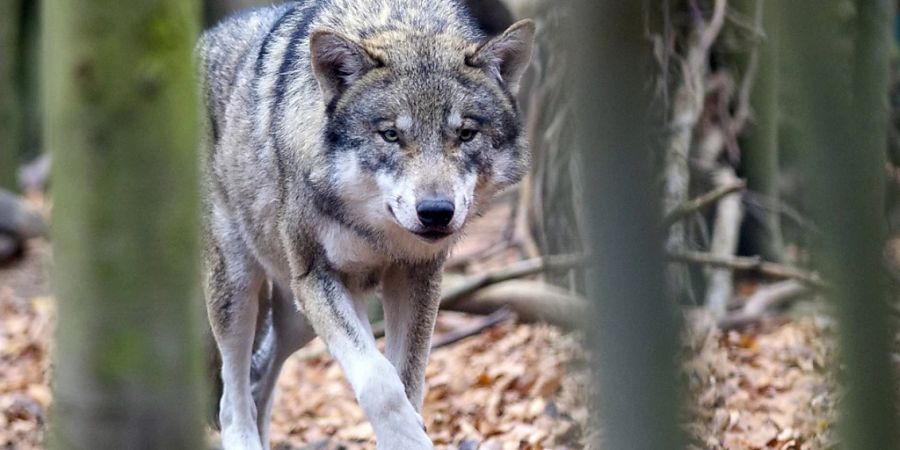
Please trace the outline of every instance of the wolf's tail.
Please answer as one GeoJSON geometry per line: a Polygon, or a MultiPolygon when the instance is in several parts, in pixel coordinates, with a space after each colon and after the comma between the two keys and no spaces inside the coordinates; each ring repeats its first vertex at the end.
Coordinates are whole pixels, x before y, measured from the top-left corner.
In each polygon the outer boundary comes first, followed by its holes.
{"type": "MultiPolygon", "coordinates": [[[[264,283],[258,295],[259,306],[253,350],[255,355],[251,359],[253,366],[251,370],[251,385],[255,383],[261,371],[258,366],[264,358],[256,357],[257,350],[267,347],[263,343],[273,336],[272,307],[272,295],[276,295],[277,289],[272,289],[269,283],[264,283]]],[[[208,422],[212,428],[219,430],[221,426],[219,419],[220,403],[224,389],[222,377],[222,360],[211,327],[207,327],[207,335],[206,344],[208,374],[212,390],[209,405],[209,413],[208,422]]]]}

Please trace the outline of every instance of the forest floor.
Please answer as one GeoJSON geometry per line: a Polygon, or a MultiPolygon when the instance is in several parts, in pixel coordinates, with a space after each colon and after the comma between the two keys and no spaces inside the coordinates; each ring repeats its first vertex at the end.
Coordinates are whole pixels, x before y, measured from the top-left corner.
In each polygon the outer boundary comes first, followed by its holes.
{"type": "MultiPolygon", "coordinates": [[[[821,450],[833,448],[832,432],[837,397],[833,373],[833,326],[827,318],[813,313],[797,318],[772,319],[745,331],[719,332],[702,313],[686,313],[682,379],[687,383],[690,411],[683,423],[697,449],[735,449],[821,450]]],[[[429,434],[440,449],[581,449],[590,440],[586,399],[589,395],[586,357],[578,335],[547,326],[505,322],[473,337],[434,351],[427,372],[427,395],[423,412],[429,434]]],[[[41,450],[52,396],[49,388],[51,341],[56,316],[47,281],[48,245],[38,240],[31,244],[26,258],[0,269],[0,449],[41,450]]],[[[280,379],[272,430],[273,448],[284,450],[374,448],[373,434],[339,369],[317,340],[288,361],[280,379]]],[[[481,319],[456,313],[440,313],[437,335],[471,325],[481,319]]]]}

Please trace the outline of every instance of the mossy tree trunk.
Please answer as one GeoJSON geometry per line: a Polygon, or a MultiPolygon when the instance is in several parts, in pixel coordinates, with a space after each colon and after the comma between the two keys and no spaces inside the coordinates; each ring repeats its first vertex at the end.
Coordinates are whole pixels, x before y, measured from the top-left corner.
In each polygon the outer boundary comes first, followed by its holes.
{"type": "Polygon", "coordinates": [[[19,51],[19,23],[21,15],[21,2],[17,0],[3,0],[0,4],[0,188],[12,189],[15,185],[15,173],[19,162],[18,158],[21,152],[22,134],[21,106],[19,102],[19,96],[16,86],[16,76],[18,69],[17,59],[19,51]]]}
{"type": "Polygon", "coordinates": [[[789,56],[799,78],[797,97],[801,114],[797,121],[807,146],[810,207],[823,232],[819,261],[827,280],[832,280],[835,287],[828,295],[833,301],[840,323],[840,347],[845,369],[842,373],[846,393],[841,411],[842,448],[858,450],[898,448],[895,379],[890,357],[892,333],[883,277],[882,256],[884,232],[884,183],[889,61],[892,44],[890,32],[896,5],[893,0],[860,0],[850,3],[839,0],[796,0],[784,3],[787,35],[789,56]],[[850,15],[855,25],[850,28],[837,26],[850,15]]]}
{"type": "Polygon", "coordinates": [[[572,89],[576,92],[573,118],[576,122],[575,142],[583,160],[584,187],[587,210],[589,253],[597,261],[589,267],[586,279],[592,310],[586,332],[594,351],[599,397],[596,403],[602,421],[605,443],[597,448],[645,450],[684,448],[678,424],[676,357],[678,345],[674,300],[665,292],[664,264],[659,201],[653,161],[660,151],[657,139],[664,127],[662,117],[651,117],[652,91],[645,81],[653,78],[652,44],[645,38],[643,2],[614,0],[581,0],[575,2],[577,14],[570,27],[573,39],[568,45],[576,82],[572,89]]]}
{"type": "Polygon", "coordinates": [[[199,3],[185,0],[147,0],[135,3],[118,0],[48,0],[44,9],[44,57],[48,145],[55,151],[52,194],[54,202],[53,220],[54,274],[59,316],[55,356],[55,390],[51,445],[55,449],[202,449],[203,445],[201,370],[197,244],[198,216],[196,155],[198,118],[192,52],[198,29],[199,3]]]}

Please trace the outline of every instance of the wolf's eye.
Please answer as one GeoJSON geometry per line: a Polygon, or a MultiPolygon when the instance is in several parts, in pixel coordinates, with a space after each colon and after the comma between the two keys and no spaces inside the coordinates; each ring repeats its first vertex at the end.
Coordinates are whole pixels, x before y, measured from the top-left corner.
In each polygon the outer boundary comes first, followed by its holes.
{"type": "Polygon", "coordinates": [[[392,129],[387,129],[379,132],[385,141],[390,143],[394,143],[398,142],[400,138],[399,134],[396,130],[392,129]]]}
{"type": "Polygon", "coordinates": [[[461,129],[458,134],[458,138],[463,142],[468,142],[474,139],[477,135],[478,131],[474,129],[461,129]]]}

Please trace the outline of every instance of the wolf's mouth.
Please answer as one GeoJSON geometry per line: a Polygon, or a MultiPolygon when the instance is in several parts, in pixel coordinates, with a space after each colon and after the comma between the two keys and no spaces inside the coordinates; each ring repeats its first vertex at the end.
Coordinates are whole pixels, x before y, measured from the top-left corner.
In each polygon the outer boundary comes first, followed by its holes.
{"type": "Polygon", "coordinates": [[[413,233],[425,240],[431,242],[436,242],[452,235],[453,233],[449,231],[439,230],[428,230],[424,231],[414,231],[413,233]]]}

